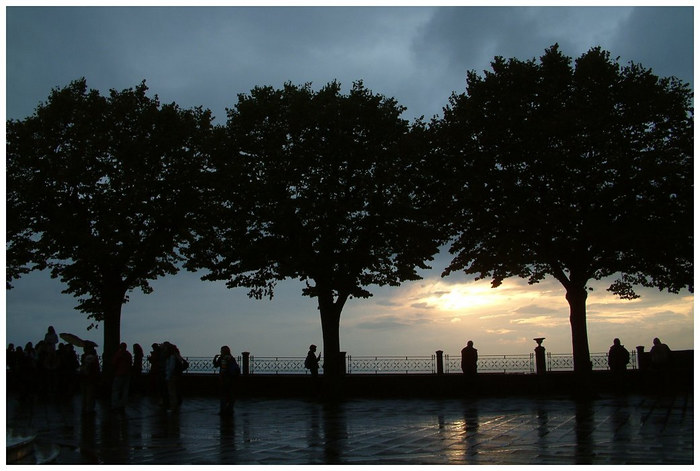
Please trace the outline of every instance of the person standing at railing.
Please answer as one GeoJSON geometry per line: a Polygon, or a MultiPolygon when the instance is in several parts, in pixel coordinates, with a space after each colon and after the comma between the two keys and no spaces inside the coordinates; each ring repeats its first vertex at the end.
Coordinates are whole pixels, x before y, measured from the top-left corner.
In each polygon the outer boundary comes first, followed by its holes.
{"type": "Polygon", "coordinates": [[[314,379],[318,377],[319,364],[321,356],[320,352],[317,357],[316,353],[317,346],[312,344],[309,348],[309,351],[305,360],[304,365],[305,368],[310,370],[311,375],[314,379]]]}
{"type": "Polygon", "coordinates": [[[615,338],[612,345],[609,350],[608,355],[608,365],[610,370],[613,374],[620,375],[624,374],[625,371],[630,360],[630,356],[629,352],[621,343],[620,339],[615,338]]]}
{"type": "Polygon", "coordinates": [[[232,354],[228,346],[222,346],[220,350],[220,354],[215,355],[213,361],[214,367],[219,368],[220,394],[220,409],[218,414],[221,416],[229,416],[233,414],[233,409],[235,400],[234,393],[234,384],[235,380],[240,374],[240,368],[232,354]]]}
{"type": "Polygon", "coordinates": [[[661,342],[659,338],[653,338],[653,345],[650,351],[652,379],[654,383],[654,388],[660,392],[666,390],[671,385],[672,375],[672,366],[671,351],[668,345],[661,342]]]}
{"type": "Polygon", "coordinates": [[[659,338],[653,338],[653,345],[650,351],[652,369],[660,372],[664,372],[668,370],[671,364],[671,353],[670,348],[659,340],[659,338]]]}
{"type": "Polygon", "coordinates": [[[466,347],[461,350],[461,367],[464,374],[468,376],[475,376],[477,372],[477,365],[478,355],[477,350],[473,346],[473,341],[469,340],[466,347]]]}

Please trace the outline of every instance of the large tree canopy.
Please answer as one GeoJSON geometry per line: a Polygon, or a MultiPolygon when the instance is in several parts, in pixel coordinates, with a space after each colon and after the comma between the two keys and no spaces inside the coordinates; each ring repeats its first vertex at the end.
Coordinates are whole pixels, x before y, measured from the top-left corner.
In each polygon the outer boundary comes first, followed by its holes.
{"type": "Polygon", "coordinates": [[[398,285],[401,281],[419,279],[416,268],[422,268],[438,249],[437,232],[426,220],[424,213],[428,205],[425,165],[425,126],[419,121],[411,125],[400,117],[404,110],[395,100],[373,94],[357,81],[347,95],[343,95],[339,83],[332,82],[315,93],[310,87],[287,84],[281,89],[259,86],[246,95],[241,95],[234,109],[229,110],[228,121],[214,148],[208,208],[210,221],[199,225],[200,233],[188,266],[210,270],[204,278],[227,280],[229,287],[241,286],[250,288],[251,297],[272,296],[276,281],[289,278],[306,281],[303,294],[318,298],[324,344],[324,372],[332,377],[339,372],[339,327],[341,310],[350,297],[368,298],[370,285],[398,285]]]}
{"type": "Polygon", "coordinates": [[[459,270],[485,278],[490,277],[495,288],[507,277],[520,276],[534,284],[550,274],[565,287],[570,310],[575,371],[582,372],[590,368],[586,322],[587,282],[613,276],[618,277],[609,289],[624,298],[635,298],[634,285],[651,286],[674,292],[693,288],[693,118],[690,87],[673,78],[660,78],[638,64],[620,65],[600,48],[593,48],[574,62],[564,56],[555,44],[538,61],[496,58],[483,77],[472,71],[467,75],[467,93],[453,94],[441,120],[433,120],[435,150],[444,157],[454,195],[452,260],[443,275],[459,270]]]}
{"type": "Polygon", "coordinates": [[[49,269],[52,277],[59,277],[67,286],[64,292],[80,298],[77,308],[96,321],[104,321],[104,352],[108,359],[119,345],[121,308],[129,291],[135,288],[150,292],[149,280],[177,272],[180,259],[177,249],[191,233],[190,221],[198,200],[196,182],[203,167],[202,150],[211,128],[210,113],[201,109],[183,110],[174,104],[161,105],[157,98],[148,98],[146,83],[120,92],[112,90],[107,98],[88,88],[83,78],[51,93],[47,102],[40,104],[33,115],[22,121],[7,121],[7,157],[8,281],[31,269],[49,269]]]}

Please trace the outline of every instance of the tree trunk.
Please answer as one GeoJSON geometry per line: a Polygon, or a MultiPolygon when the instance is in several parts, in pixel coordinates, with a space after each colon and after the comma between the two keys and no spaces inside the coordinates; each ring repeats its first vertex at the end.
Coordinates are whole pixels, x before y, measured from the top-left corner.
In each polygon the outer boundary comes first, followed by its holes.
{"type": "Polygon", "coordinates": [[[120,334],[121,314],[123,295],[110,297],[111,301],[106,301],[103,323],[104,327],[103,366],[103,377],[109,381],[112,377],[113,373],[112,362],[112,358],[117,351],[121,340],[120,334]]]}
{"type": "Polygon", "coordinates": [[[572,336],[574,371],[578,376],[586,376],[592,370],[587,333],[586,312],[586,306],[587,292],[585,287],[574,287],[570,286],[567,290],[566,297],[570,307],[570,321],[572,336]]]}
{"type": "Polygon", "coordinates": [[[323,342],[323,364],[324,376],[331,378],[337,378],[343,375],[344,365],[341,364],[339,328],[340,330],[340,316],[344,305],[348,297],[347,295],[339,295],[337,300],[333,300],[332,290],[327,289],[319,293],[318,299],[318,303],[321,319],[323,342]]]}
{"type": "Polygon", "coordinates": [[[324,376],[337,377],[341,375],[340,354],[340,339],[339,335],[340,321],[340,313],[333,307],[325,309],[321,308],[321,318],[323,342],[323,364],[324,376]]]}

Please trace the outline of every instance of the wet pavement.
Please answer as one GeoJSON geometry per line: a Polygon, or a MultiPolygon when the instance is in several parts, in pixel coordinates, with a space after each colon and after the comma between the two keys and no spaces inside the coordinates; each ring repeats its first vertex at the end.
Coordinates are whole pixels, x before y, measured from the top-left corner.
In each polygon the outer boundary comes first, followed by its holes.
{"type": "Polygon", "coordinates": [[[105,403],[99,402],[94,416],[81,417],[79,397],[59,401],[41,401],[8,395],[6,422],[8,437],[36,434],[36,453],[49,447],[59,450],[55,462],[59,464],[296,464],[500,464],[693,464],[693,395],[664,396],[604,396],[592,401],[579,402],[566,398],[544,398],[512,397],[457,399],[354,399],[332,404],[300,399],[242,399],[237,401],[233,419],[221,418],[217,415],[218,401],[215,397],[186,398],[180,411],[165,411],[148,397],[133,397],[123,413],[111,412],[105,403]]]}

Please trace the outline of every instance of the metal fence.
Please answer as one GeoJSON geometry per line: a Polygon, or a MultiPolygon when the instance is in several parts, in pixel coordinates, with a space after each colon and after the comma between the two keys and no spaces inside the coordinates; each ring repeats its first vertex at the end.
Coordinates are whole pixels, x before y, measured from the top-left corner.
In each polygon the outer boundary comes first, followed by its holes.
{"type": "MultiPolygon", "coordinates": [[[[479,355],[477,363],[477,372],[483,372],[521,373],[535,373],[535,364],[534,353],[530,354],[516,355],[479,355]]],[[[461,372],[461,355],[449,356],[451,355],[445,355],[445,373],[454,373],[461,372]]]]}
{"type": "MultiPolygon", "coordinates": [[[[251,356],[249,366],[251,374],[308,374],[310,371],[304,368],[305,357],[259,357],[251,356]]],[[[322,371],[321,367],[318,371],[322,371]]]]}
{"type": "Polygon", "coordinates": [[[381,374],[436,373],[436,358],[434,354],[430,356],[347,356],[347,373],[372,374],[381,374]]]}
{"type": "MultiPolygon", "coordinates": [[[[346,356],[346,373],[352,374],[437,374],[437,355],[423,356],[346,356]]],[[[534,374],[536,370],[534,353],[517,355],[480,355],[477,364],[478,371],[489,373],[513,373],[534,374]]],[[[309,374],[309,370],[304,368],[305,357],[259,356],[250,355],[248,365],[250,374],[309,374]]],[[[573,371],[573,356],[569,354],[559,354],[546,352],[546,366],[548,371],[573,371]]],[[[213,374],[217,372],[211,357],[185,357],[190,366],[184,373],[213,374]]],[[[461,373],[461,355],[443,355],[443,367],[445,373],[461,373]]],[[[591,353],[590,357],[594,370],[607,370],[607,353],[591,353]]],[[[637,360],[636,351],[631,351],[629,369],[637,369],[637,360]]],[[[144,357],[143,370],[146,374],[150,367],[149,362],[144,357]]],[[[242,356],[237,356],[237,361],[242,367],[242,356]]],[[[323,372],[322,361],[320,372],[323,372]]]]}
{"type": "MultiPolygon", "coordinates": [[[[547,371],[570,371],[574,369],[573,360],[573,356],[570,354],[553,354],[548,352],[546,353],[547,365],[547,371]]],[[[590,353],[590,359],[593,370],[601,371],[608,369],[608,357],[607,353],[590,353]]],[[[630,351],[630,358],[629,369],[637,369],[637,358],[636,351],[630,351]]]]}

